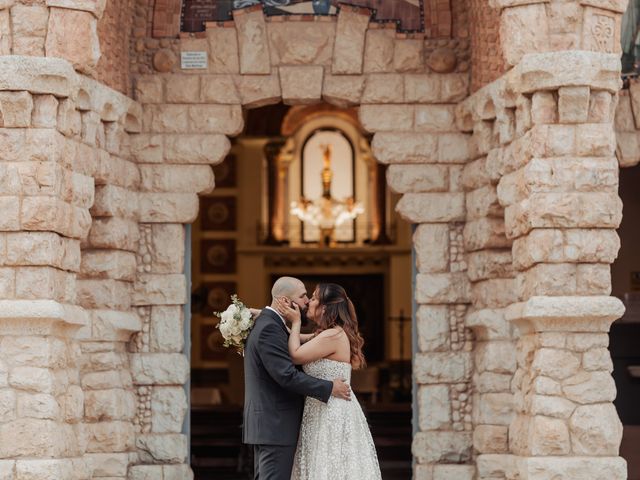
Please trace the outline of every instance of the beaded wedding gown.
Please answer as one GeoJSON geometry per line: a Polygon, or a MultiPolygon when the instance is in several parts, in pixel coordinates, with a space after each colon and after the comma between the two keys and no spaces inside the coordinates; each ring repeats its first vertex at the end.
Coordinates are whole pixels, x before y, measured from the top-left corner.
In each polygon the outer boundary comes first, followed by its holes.
{"type": "MultiPolygon", "coordinates": [[[[303,416],[294,463],[291,480],[380,480],[381,476],[376,451],[367,422],[359,403],[352,392],[351,401],[331,397],[326,404],[313,398],[306,397],[303,416]]],[[[304,372],[311,376],[331,381],[337,378],[342,378],[349,383],[351,376],[351,364],[329,359],[320,359],[303,366],[304,372]]]]}

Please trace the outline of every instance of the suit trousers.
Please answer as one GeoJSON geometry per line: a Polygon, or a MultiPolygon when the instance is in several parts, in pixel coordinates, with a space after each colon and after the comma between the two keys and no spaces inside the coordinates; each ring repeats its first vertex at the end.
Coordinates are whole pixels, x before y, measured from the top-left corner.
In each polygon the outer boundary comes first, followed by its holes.
{"type": "Polygon", "coordinates": [[[296,449],[296,445],[289,446],[269,445],[254,445],[254,480],[290,480],[294,459],[296,449]]]}

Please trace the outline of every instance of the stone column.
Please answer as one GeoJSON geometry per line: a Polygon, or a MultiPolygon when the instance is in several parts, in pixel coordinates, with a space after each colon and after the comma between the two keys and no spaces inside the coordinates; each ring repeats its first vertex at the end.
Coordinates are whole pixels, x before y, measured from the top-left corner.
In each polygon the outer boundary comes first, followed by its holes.
{"type": "Polygon", "coordinates": [[[81,267],[78,282],[78,301],[90,315],[91,325],[80,335],[82,354],[81,381],[85,396],[84,421],[87,437],[87,452],[85,456],[95,477],[126,478],[135,440],[134,420],[135,402],[127,346],[132,334],[140,330],[140,319],[132,309],[132,293],[136,270],[135,252],[138,242],[137,216],[138,200],[136,191],[140,183],[140,174],[136,165],[128,159],[128,134],[137,129],[127,120],[137,106],[128,98],[90,79],[81,78],[77,105],[68,104],[65,116],[68,120],[67,134],[75,138],[78,155],[78,167],[95,179],[95,200],[91,209],[92,225],[87,239],[83,242],[81,267]]]}
{"type": "Polygon", "coordinates": [[[613,128],[613,114],[619,82],[619,60],[616,54],[569,51],[525,56],[506,80],[517,94],[530,101],[531,129],[510,145],[503,158],[503,175],[498,186],[499,201],[505,208],[506,236],[513,240],[513,265],[517,272],[516,285],[517,302],[508,307],[506,316],[520,331],[516,350],[518,366],[513,382],[516,416],[509,429],[510,450],[516,456],[510,478],[529,479],[549,478],[614,480],[627,478],[625,462],[618,455],[622,427],[612,402],[616,394],[609,351],[607,332],[611,323],[623,313],[622,302],[609,296],[611,287],[609,264],[614,260],[619,246],[616,230],[621,219],[621,202],[617,195],[618,175],[613,128]]]}
{"type": "Polygon", "coordinates": [[[464,103],[472,113],[472,122],[458,121],[463,130],[473,130],[473,157],[479,157],[466,165],[461,179],[466,191],[467,221],[464,229],[465,249],[468,259],[468,275],[471,282],[471,295],[472,307],[465,322],[473,330],[476,340],[474,355],[473,400],[473,441],[478,469],[477,479],[494,478],[505,475],[504,464],[509,462],[508,428],[513,416],[513,395],[511,391],[511,381],[516,368],[515,342],[512,327],[505,318],[505,308],[515,301],[514,276],[512,265],[511,242],[505,235],[504,210],[498,201],[497,184],[501,175],[499,161],[517,133],[514,98],[506,92],[504,82],[498,81],[482,89],[464,103]]]}
{"type": "Polygon", "coordinates": [[[130,478],[164,478],[189,479],[193,475],[187,464],[187,438],[181,431],[188,406],[184,386],[189,376],[190,366],[184,353],[183,326],[183,309],[187,299],[187,282],[184,274],[185,248],[185,224],[193,222],[198,214],[198,194],[211,191],[214,185],[213,173],[210,165],[221,162],[229,151],[230,143],[226,135],[236,135],[242,130],[243,122],[240,105],[229,105],[227,99],[211,98],[211,84],[195,76],[181,75],[152,76],[138,79],[137,93],[143,104],[146,120],[142,133],[132,138],[132,152],[140,170],[139,217],[139,243],[136,257],[137,265],[132,301],[143,321],[142,331],[135,340],[131,360],[133,382],[137,390],[138,411],[136,421],[139,432],[136,439],[137,465],[130,468],[130,478]]]}
{"type": "Polygon", "coordinates": [[[87,236],[91,222],[89,212],[94,196],[93,179],[77,169],[77,154],[72,141],[64,136],[60,120],[67,98],[75,93],[75,73],[67,62],[51,59],[19,57],[1,57],[0,65],[0,179],[0,351],[0,477],[47,479],[53,478],[88,479],[92,473],[82,458],[87,444],[82,420],[84,399],[79,377],[80,350],[76,335],[90,322],[86,313],[76,305],[76,277],[80,267],[80,242],[87,236]]]}
{"type": "Polygon", "coordinates": [[[386,178],[390,187],[403,195],[395,208],[403,217],[416,225],[414,240],[418,271],[414,296],[419,305],[416,313],[417,323],[418,351],[414,353],[413,376],[418,385],[419,432],[414,437],[412,450],[417,462],[415,473],[416,479],[451,478],[472,480],[475,472],[472,461],[472,431],[470,383],[472,372],[472,335],[465,325],[465,314],[470,297],[463,243],[463,222],[465,218],[465,202],[461,179],[462,165],[469,157],[470,136],[459,132],[455,122],[453,102],[465,98],[468,84],[464,75],[452,77],[451,90],[440,89],[443,77],[436,75],[417,75],[409,76],[372,74],[366,80],[360,112],[361,123],[367,130],[375,132],[371,148],[377,160],[389,165],[386,178]],[[421,98],[419,94],[427,85],[439,95],[421,98]],[[425,104],[403,104],[407,101],[414,101],[425,104]],[[391,101],[394,105],[381,105],[391,101]],[[438,101],[440,105],[428,105],[438,101]]]}

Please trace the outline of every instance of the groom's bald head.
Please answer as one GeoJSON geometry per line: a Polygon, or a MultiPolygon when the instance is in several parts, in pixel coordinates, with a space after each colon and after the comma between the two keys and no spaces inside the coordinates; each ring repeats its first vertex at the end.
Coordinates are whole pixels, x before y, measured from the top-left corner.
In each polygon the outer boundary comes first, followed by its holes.
{"type": "Polygon", "coordinates": [[[303,319],[308,306],[309,301],[304,283],[299,279],[292,277],[285,276],[277,279],[272,288],[272,306],[274,308],[276,299],[284,297],[298,305],[303,315],[303,319]]]}
{"type": "Polygon", "coordinates": [[[280,297],[284,297],[291,298],[299,291],[301,287],[304,288],[304,285],[301,280],[293,277],[284,276],[277,279],[272,288],[271,292],[273,299],[280,297]]]}

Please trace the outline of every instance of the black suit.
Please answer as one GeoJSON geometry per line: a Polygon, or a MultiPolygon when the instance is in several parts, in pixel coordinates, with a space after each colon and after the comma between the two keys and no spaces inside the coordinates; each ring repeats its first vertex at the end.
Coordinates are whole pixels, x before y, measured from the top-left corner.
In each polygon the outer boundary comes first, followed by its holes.
{"type": "Polygon", "coordinates": [[[288,351],[288,333],[282,320],[276,312],[265,308],[255,321],[255,325],[246,341],[244,356],[245,394],[243,432],[243,443],[254,445],[255,479],[266,480],[289,480],[300,427],[304,396],[310,396],[327,403],[333,387],[332,382],[311,377],[298,370],[293,364],[288,351]]]}

